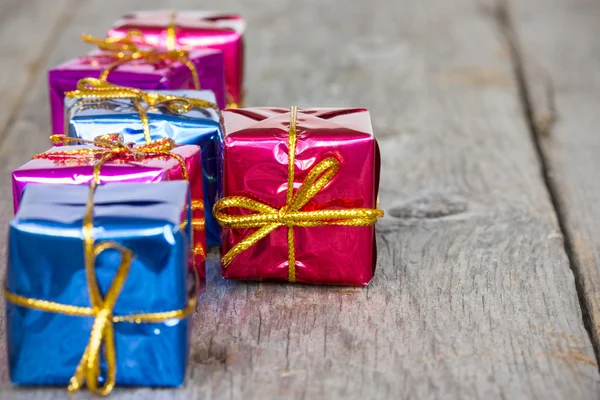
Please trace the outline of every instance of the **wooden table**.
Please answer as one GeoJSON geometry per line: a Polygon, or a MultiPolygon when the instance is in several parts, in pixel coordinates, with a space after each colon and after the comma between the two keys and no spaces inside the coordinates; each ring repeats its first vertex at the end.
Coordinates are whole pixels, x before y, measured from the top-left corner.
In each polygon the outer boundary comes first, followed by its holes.
{"type": "MultiPolygon", "coordinates": [[[[383,156],[380,199],[387,216],[378,223],[378,262],[375,280],[365,289],[230,282],[220,279],[215,254],[209,264],[208,290],[195,316],[188,380],[180,390],[116,389],[114,399],[456,399],[587,399],[600,397],[598,358],[600,347],[600,183],[600,3],[595,0],[358,0],[184,1],[0,0],[0,153],[1,217],[4,230],[12,216],[10,171],[48,147],[49,115],[45,69],[88,50],[78,37],[83,32],[100,35],[125,11],[166,7],[236,10],[247,17],[247,80],[249,105],[362,106],[370,109],[383,156]]],[[[0,326],[0,399],[65,399],[65,389],[14,389],[8,381],[4,322],[0,326]]],[[[5,258],[6,241],[3,236],[0,248],[5,258]]]]}

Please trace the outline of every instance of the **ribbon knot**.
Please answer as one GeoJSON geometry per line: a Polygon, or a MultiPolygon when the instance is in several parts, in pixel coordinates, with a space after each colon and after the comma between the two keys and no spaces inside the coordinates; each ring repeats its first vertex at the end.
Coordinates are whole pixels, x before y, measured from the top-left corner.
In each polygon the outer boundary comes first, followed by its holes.
{"type": "Polygon", "coordinates": [[[311,227],[329,225],[356,226],[370,226],[383,216],[383,210],[362,208],[305,211],[301,210],[313,197],[327,186],[339,172],[340,162],[332,157],[324,159],[311,169],[298,190],[294,194],[295,158],[297,134],[296,130],[297,108],[293,106],[290,111],[290,125],[288,139],[288,181],[285,205],[278,209],[263,202],[242,196],[232,196],[223,198],[216,203],[213,210],[216,219],[224,228],[260,228],[232,247],[221,259],[225,269],[235,257],[268,235],[274,230],[283,226],[287,227],[288,251],[288,279],[291,283],[296,281],[295,265],[295,249],[293,227],[311,227]],[[244,209],[255,213],[245,215],[233,215],[223,211],[230,208],[244,209]]]}
{"type": "MultiPolygon", "coordinates": [[[[97,137],[92,143],[98,147],[106,148],[119,153],[128,153],[133,154],[135,144],[130,142],[131,143],[125,143],[122,134],[105,134],[97,137]]],[[[62,135],[53,135],[49,138],[53,144],[65,143],[71,141],[72,138],[68,138],[62,135]]],[[[138,151],[143,151],[144,147],[139,146],[138,151]]],[[[147,145],[145,148],[151,147],[147,145]]],[[[75,140],[79,142],[81,140],[75,140]]]]}

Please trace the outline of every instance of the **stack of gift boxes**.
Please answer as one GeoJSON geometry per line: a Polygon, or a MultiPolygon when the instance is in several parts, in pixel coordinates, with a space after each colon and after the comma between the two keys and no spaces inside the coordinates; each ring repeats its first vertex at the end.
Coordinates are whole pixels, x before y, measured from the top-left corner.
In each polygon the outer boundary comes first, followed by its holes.
{"type": "Polygon", "coordinates": [[[6,286],[8,346],[11,380],[18,385],[67,385],[71,393],[85,386],[95,394],[107,395],[115,385],[140,386],[180,386],[185,378],[191,314],[195,311],[199,285],[206,275],[205,261],[209,246],[221,246],[221,273],[226,279],[269,280],[318,284],[366,286],[373,277],[376,257],[374,223],[383,214],[376,206],[379,177],[379,155],[368,111],[356,108],[343,109],[243,108],[244,21],[237,15],[201,12],[141,12],[121,17],[104,38],[82,37],[96,49],[48,71],[52,124],[51,148],[12,172],[15,216],[10,225],[7,282],[6,286]]]}

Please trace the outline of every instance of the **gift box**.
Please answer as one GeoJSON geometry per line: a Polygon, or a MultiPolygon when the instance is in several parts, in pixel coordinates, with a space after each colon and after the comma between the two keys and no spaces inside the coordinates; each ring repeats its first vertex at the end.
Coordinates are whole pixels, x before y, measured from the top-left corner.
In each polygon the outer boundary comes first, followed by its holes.
{"type": "Polygon", "coordinates": [[[379,177],[379,152],[373,133],[368,111],[361,109],[319,109],[250,108],[226,110],[223,114],[226,135],[224,143],[223,198],[215,205],[214,214],[223,227],[221,248],[224,278],[254,280],[284,280],[292,282],[362,286],[368,284],[374,274],[376,254],[374,222],[384,214],[376,206],[379,177]]]}
{"type": "Polygon", "coordinates": [[[152,184],[119,183],[97,187],[91,204],[88,200],[90,188],[76,185],[30,185],[25,191],[19,211],[10,224],[6,289],[6,315],[10,379],[16,385],[69,385],[69,391],[77,391],[84,383],[95,394],[108,394],[114,385],[155,386],[180,386],[184,381],[189,344],[190,323],[185,317],[195,310],[196,293],[189,295],[189,285],[187,233],[181,229],[181,224],[190,221],[188,183],[181,181],[152,184]],[[90,205],[91,213],[85,210],[90,205]]]}
{"type": "Polygon", "coordinates": [[[243,103],[244,48],[243,37],[245,26],[245,22],[239,15],[216,12],[196,11],[183,11],[179,12],[167,11],[144,11],[126,15],[116,22],[108,34],[110,37],[123,38],[131,32],[141,32],[142,36],[138,42],[168,48],[185,48],[189,49],[210,48],[222,51],[224,55],[228,101],[239,104],[243,103]]]}
{"type": "MultiPolygon", "coordinates": [[[[110,71],[107,76],[108,82],[123,86],[149,90],[195,89],[192,71],[184,62],[173,59],[153,57],[148,59],[144,58],[123,63],[110,71]]],[[[107,68],[115,63],[114,52],[98,50],[66,62],[55,67],[48,72],[48,76],[53,134],[63,133],[65,128],[64,93],[77,89],[77,84],[81,79],[90,77],[98,79],[107,68]]],[[[194,65],[198,75],[200,88],[204,90],[212,90],[215,94],[217,103],[222,109],[225,105],[225,88],[223,64],[223,55],[220,51],[208,49],[190,51],[187,57],[194,65]]]]}
{"type": "MultiPolygon", "coordinates": [[[[175,113],[165,106],[150,106],[142,101],[148,121],[147,127],[152,140],[169,137],[179,145],[190,144],[201,146],[204,195],[207,245],[212,246],[219,245],[219,227],[210,211],[220,193],[221,155],[223,137],[220,113],[214,109],[197,107],[192,107],[186,112],[175,113]]],[[[132,99],[93,100],[88,98],[83,100],[79,99],[66,99],[66,105],[68,122],[66,132],[68,136],[82,139],[93,140],[97,135],[109,133],[120,133],[126,142],[142,144],[146,142],[144,124],[132,99]]],[[[208,91],[155,91],[161,95],[171,95],[210,102],[214,102],[214,95],[208,91]]]]}
{"type": "MultiPolygon", "coordinates": [[[[171,155],[157,153],[152,146],[131,146],[131,153],[120,154],[100,167],[100,183],[151,183],[172,180],[189,180],[192,199],[192,210],[194,223],[193,246],[194,263],[201,277],[205,277],[206,239],[204,230],[203,179],[200,150],[198,146],[188,145],[176,147],[170,150],[171,155]]],[[[94,166],[101,156],[109,154],[123,144],[123,139],[119,134],[95,138],[97,145],[84,145],[55,146],[44,153],[38,154],[34,158],[12,172],[14,211],[18,212],[20,200],[26,186],[30,184],[59,184],[90,185],[94,176],[94,166]]]]}

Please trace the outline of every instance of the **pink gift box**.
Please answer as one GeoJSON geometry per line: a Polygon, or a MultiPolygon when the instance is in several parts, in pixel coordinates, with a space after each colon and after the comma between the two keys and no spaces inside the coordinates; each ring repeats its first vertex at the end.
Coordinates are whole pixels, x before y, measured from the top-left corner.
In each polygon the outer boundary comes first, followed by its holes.
{"type": "MultiPolygon", "coordinates": [[[[20,199],[27,185],[32,184],[62,184],[89,185],[93,178],[93,166],[97,159],[89,156],[63,155],[50,158],[34,158],[12,172],[14,211],[18,211],[20,199]]],[[[118,182],[141,183],[151,183],[170,180],[183,180],[184,176],[180,163],[173,157],[161,156],[135,161],[116,159],[108,162],[101,167],[100,178],[102,184],[118,182]]],[[[195,221],[204,221],[204,209],[193,205],[203,203],[203,197],[202,172],[200,158],[200,147],[191,145],[185,145],[174,148],[171,153],[181,156],[185,162],[188,174],[192,199],[192,216],[195,221]]],[[[204,228],[194,230],[193,235],[195,264],[201,277],[205,277],[206,238],[204,228]]],[[[53,147],[42,155],[46,156],[72,150],[98,149],[98,147],[83,145],[53,147]]]]}
{"type": "MultiPolygon", "coordinates": [[[[296,118],[297,141],[295,155],[294,190],[297,191],[314,167],[327,158],[334,158],[339,164],[339,170],[328,184],[308,201],[299,211],[361,209],[375,209],[379,179],[379,151],[372,129],[369,113],[363,109],[299,109],[296,118]]],[[[288,161],[290,118],[290,110],[282,108],[227,109],[223,114],[225,127],[223,197],[240,196],[256,200],[279,210],[285,205],[288,182],[288,161]]],[[[364,226],[326,225],[328,226],[293,227],[295,258],[295,281],[304,283],[366,286],[372,278],[375,270],[376,249],[374,225],[364,226]]],[[[288,227],[280,226],[239,254],[228,264],[223,264],[223,277],[232,279],[253,280],[290,280],[288,258],[288,227]]],[[[223,228],[221,254],[226,254],[237,244],[256,232],[258,228],[223,228]]],[[[245,208],[229,207],[228,215],[250,215],[255,213],[245,208]]]]}
{"type": "Polygon", "coordinates": [[[216,12],[196,11],[183,11],[174,13],[173,11],[144,11],[126,15],[116,22],[108,33],[109,37],[123,38],[131,31],[137,31],[142,33],[144,43],[154,46],[167,47],[170,40],[168,28],[172,28],[175,46],[189,49],[210,48],[222,51],[224,55],[227,91],[229,96],[228,102],[243,103],[244,48],[243,37],[245,26],[245,22],[239,15],[216,12]]]}

